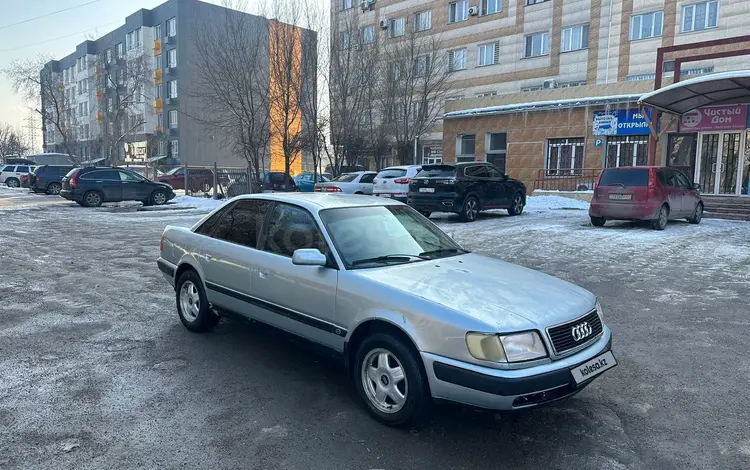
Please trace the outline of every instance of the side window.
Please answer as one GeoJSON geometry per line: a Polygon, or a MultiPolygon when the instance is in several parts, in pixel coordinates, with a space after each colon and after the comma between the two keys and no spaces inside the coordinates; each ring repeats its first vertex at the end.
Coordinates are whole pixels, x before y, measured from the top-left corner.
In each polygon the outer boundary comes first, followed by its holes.
{"type": "Polygon", "coordinates": [[[196,233],[207,236],[212,236],[214,231],[221,221],[225,214],[230,211],[235,206],[230,204],[226,206],[221,210],[216,212],[195,230],[195,234],[196,233]]]}
{"type": "Polygon", "coordinates": [[[502,173],[495,169],[491,167],[488,168],[489,172],[489,177],[495,179],[502,179],[505,177],[502,173]]]}
{"type": "Polygon", "coordinates": [[[269,201],[259,200],[242,200],[237,202],[221,221],[216,228],[212,237],[252,248],[256,248],[258,243],[258,236],[268,209],[270,205],[269,201]]]}
{"type": "Polygon", "coordinates": [[[661,170],[657,172],[657,177],[660,182],[664,185],[669,187],[667,171],[661,170]]]}
{"type": "Polygon", "coordinates": [[[683,189],[691,189],[691,185],[686,177],[686,176],[679,172],[675,172],[675,177],[677,181],[678,186],[682,188],[683,189]]]}
{"type": "Polygon", "coordinates": [[[16,172],[23,173],[28,173],[29,171],[29,167],[27,166],[19,166],[16,168],[16,172]]]}
{"type": "Polygon", "coordinates": [[[127,172],[121,171],[119,171],[119,177],[121,181],[127,181],[136,182],[141,180],[135,176],[134,175],[127,172]]]}
{"type": "Polygon", "coordinates": [[[327,244],[311,215],[306,211],[297,207],[285,204],[278,204],[273,210],[267,230],[263,249],[272,253],[288,257],[292,256],[295,250],[306,248],[316,248],[324,254],[328,252],[327,244]]]}
{"type": "Polygon", "coordinates": [[[371,184],[373,181],[376,175],[377,174],[366,174],[361,177],[360,182],[362,184],[371,184]]]}
{"type": "Polygon", "coordinates": [[[472,166],[466,168],[465,173],[466,176],[476,178],[489,178],[490,174],[487,166],[480,165],[476,165],[472,166]]]}

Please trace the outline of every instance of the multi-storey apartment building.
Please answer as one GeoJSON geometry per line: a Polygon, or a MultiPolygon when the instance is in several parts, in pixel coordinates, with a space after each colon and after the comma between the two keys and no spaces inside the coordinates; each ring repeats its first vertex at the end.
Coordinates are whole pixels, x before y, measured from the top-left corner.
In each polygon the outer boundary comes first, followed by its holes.
{"type": "MultiPolygon", "coordinates": [[[[576,168],[646,163],[649,135],[645,120],[639,117],[636,101],[641,94],[654,88],[657,48],[750,35],[750,2],[743,0],[402,0],[333,0],[334,18],[343,18],[343,12],[357,11],[359,27],[380,33],[379,47],[388,47],[389,41],[399,40],[387,31],[392,25],[413,29],[418,35],[438,37],[451,71],[444,109],[447,113],[420,139],[419,156],[423,162],[490,159],[531,185],[540,170],[559,166],[558,151],[565,156],[561,165],[576,168]],[[626,133],[609,135],[593,132],[594,113],[618,108],[633,123],[626,133]]],[[[727,58],[715,58],[682,64],[682,78],[729,70],[750,69],[750,55],[727,58]]],[[[664,63],[664,84],[669,84],[677,55],[672,55],[664,63]]],[[[750,47],[749,41],[738,39],[735,43],[712,48],[717,51],[750,47]]],[[[659,150],[667,155],[667,138],[659,150]]]]}
{"type": "MultiPolygon", "coordinates": [[[[114,164],[159,159],[164,164],[219,165],[247,165],[215,127],[208,124],[196,77],[201,64],[196,51],[196,41],[200,40],[198,28],[220,30],[230,16],[246,23],[246,29],[262,31],[256,36],[267,43],[257,50],[265,51],[254,66],[269,77],[270,87],[274,87],[275,74],[269,60],[271,30],[278,24],[275,20],[225,9],[219,6],[194,0],[169,0],[151,10],[142,9],[127,17],[124,25],[95,40],[84,41],[71,55],[47,63],[41,73],[55,80],[61,92],[59,99],[64,109],[66,131],[74,142],[72,150],[81,160],[114,164]]],[[[48,122],[42,124],[46,151],[64,151],[61,133],[48,122]]],[[[283,170],[284,164],[277,141],[272,134],[268,144],[270,158],[265,163],[264,167],[283,170]]],[[[310,35],[315,42],[314,32],[297,27],[299,41],[310,35]]],[[[302,171],[303,157],[293,161],[292,173],[302,171]]],[[[314,94],[315,76],[311,78],[304,88],[314,94]]],[[[265,95],[267,111],[273,115],[274,107],[265,95]]],[[[295,125],[301,128],[304,117],[297,115],[295,125]]],[[[301,46],[294,51],[302,54],[301,46]]]]}

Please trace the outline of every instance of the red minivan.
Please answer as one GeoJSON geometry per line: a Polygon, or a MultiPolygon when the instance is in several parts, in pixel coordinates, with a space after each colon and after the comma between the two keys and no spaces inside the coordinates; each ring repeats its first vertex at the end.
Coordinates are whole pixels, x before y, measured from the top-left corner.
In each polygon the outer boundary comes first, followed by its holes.
{"type": "Polygon", "coordinates": [[[698,190],[700,186],[690,182],[687,177],[675,169],[666,167],[630,167],[608,168],[603,170],[595,187],[589,211],[592,225],[599,227],[603,226],[607,220],[649,220],[653,229],[664,230],[668,220],[685,218],[692,224],[700,223],[703,213],[703,203],[698,190]]]}

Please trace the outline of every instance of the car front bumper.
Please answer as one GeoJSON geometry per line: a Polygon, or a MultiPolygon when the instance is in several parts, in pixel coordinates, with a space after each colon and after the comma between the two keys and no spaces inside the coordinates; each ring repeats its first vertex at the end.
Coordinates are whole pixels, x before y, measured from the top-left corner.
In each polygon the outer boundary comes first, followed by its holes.
{"type": "Polygon", "coordinates": [[[579,392],[602,374],[602,372],[581,383],[576,383],[570,370],[611,350],[611,331],[605,327],[602,336],[590,346],[570,356],[545,364],[524,369],[506,370],[495,369],[471,364],[424,352],[421,353],[433,398],[494,410],[512,410],[539,406],[569,397],[579,392]]]}

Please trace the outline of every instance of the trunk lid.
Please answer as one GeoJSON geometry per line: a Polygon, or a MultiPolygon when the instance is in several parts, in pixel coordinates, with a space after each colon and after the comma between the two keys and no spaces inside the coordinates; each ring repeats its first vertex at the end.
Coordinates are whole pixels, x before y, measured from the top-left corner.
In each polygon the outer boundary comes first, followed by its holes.
{"type": "Polygon", "coordinates": [[[424,165],[421,170],[412,180],[409,187],[409,192],[421,195],[428,195],[436,193],[452,193],[457,191],[457,167],[453,165],[439,165],[424,165]]]}

